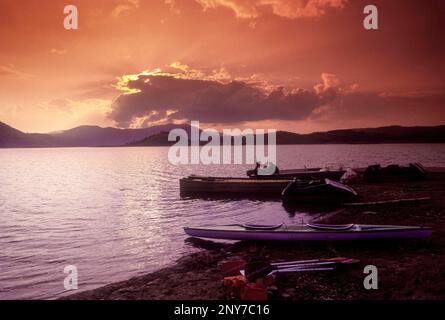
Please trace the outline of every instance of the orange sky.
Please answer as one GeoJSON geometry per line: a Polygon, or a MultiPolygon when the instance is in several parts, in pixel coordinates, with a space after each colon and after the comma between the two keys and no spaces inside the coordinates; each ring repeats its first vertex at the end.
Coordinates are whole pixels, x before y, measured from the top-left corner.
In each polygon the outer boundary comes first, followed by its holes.
{"type": "Polygon", "coordinates": [[[0,121],[27,132],[46,132],[65,129],[84,124],[96,124],[102,126],[134,127],[173,121],[199,120],[205,124],[219,127],[261,127],[303,132],[340,128],[376,126],[393,124],[410,125],[432,125],[445,123],[445,105],[444,56],[445,4],[442,0],[418,1],[284,0],[72,0],[68,2],[59,0],[1,0],[0,6],[0,121]],[[366,31],[362,26],[365,4],[375,4],[379,10],[379,31],[366,31]],[[79,8],[79,30],[64,30],[63,25],[63,6],[74,3],[79,8]]]}

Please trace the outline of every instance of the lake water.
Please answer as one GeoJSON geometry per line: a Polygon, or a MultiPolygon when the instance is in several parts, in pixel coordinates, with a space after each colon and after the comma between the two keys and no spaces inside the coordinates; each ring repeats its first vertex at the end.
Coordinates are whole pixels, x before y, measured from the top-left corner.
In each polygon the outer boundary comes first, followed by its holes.
{"type": "MultiPolygon", "coordinates": [[[[295,214],[285,210],[280,201],[185,199],[179,196],[179,178],[193,173],[207,175],[232,176],[243,176],[250,166],[241,165],[207,166],[172,166],[167,159],[168,148],[77,148],[55,149],[0,149],[0,299],[52,299],[66,294],[63,284],[65,275],[63,271],[66,265],[74,265],[78,268],[79,290],[91,289],[167,266],[183,255],[199,249],[186,242],[182,227],[189,224],[256,222],[260,223],[289,222],[299,223],[310,218],[311,213],[304,210],[295,214]]],[[[378,163],[386,164],[418,161],[427,166],[445,166],[445,144],[390,144],[384,145],[310,145],[278,146],[278,165],[281,169],[339,164],[355,167],[378,163]]]]}

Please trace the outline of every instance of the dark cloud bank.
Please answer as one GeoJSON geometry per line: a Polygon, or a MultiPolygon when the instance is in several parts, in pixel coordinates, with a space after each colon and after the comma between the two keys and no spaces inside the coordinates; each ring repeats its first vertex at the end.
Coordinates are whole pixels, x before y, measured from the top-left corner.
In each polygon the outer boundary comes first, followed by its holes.
{"type": "Polygon", "coordinates": [[[204,123],[236,123],[248,121],[271,120],[302,120],[310,118],[322,121],[327,121],[341,117],[347,122],[348,118],[380,118],[395,121],[399,118],[445,121],[445,94],[404,94],[392,95],[369,92],[358,92],[338,87],[338,82],[326,77],[322,82],[310,90],[298,89],[289,92],[280,87],[267,92],[257,86],[241,81],[224,82],[190,79],[180,79],[170,76],[142,76],[128,83],[128,88],[140,90],[139,92],[120,96],[114,101],[112,111],[109,115],[119,127],[129,127],[136,118],[145,118],[145,124],[163,119],[168,122],[174,120],[198,120],[204,123]]]}

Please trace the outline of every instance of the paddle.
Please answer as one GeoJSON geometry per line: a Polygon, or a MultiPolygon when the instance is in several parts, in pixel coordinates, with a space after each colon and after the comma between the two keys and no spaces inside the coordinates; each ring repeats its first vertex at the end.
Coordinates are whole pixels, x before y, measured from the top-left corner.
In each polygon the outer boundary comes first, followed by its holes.
{"type": "Polygon", "coordinates": [[[331,262],[341,262],[346,260],[350,260],[350,258],[342,257],[333,257],[335,258],[317,259],[307,260],[291,261],[279,262],[275,263],[271,263],[271,265],[276,266],[294,265],[301,264],[312,263],[331,262]]]}
{"type": "Polygon", "coordinates": [[[320,271],[324,271],[333,270],[343,265],[347,265],[352,264],[359,262],[359,260],[348,258],[340,257],[335,258],[307,260],[286,262],[267,264],[269,263],[264,263],[261,265],[253,265],[246,265],[246,269],[245,272],[246,276],[249,281],[254,281],[259,278],[275,273],[286,272],[320,271]]]}
{"type": "Polygon", "coordinates": [[[289,270],[296,270],[300,269],[302,270],[306,270],[314,268],[318,269],[321,268],[327,268],[328,271],[330,267],[331,268],[334,269],[347,265],[352,264],[359,262],[359,260],[353,259],[345,259],[347,260],[337,261],[330,261],[315,263],[299,264],[293,265],[277,266],[276,268],[277,272],[292,272],[289,270]]]}
{"type": "MultiPolygon", "coordinates": [[[[276,270],[271,271],[268,275],[272,275],[276,273],[290,273],[301,272],[320,271],[331,271],[336,269],[334,267],[330,267],[328,268],[292,268],[276,270]]],[[[240,273],[244,276],[246,275],[245,270],[240,270],[240,273]]]]}
{"type": "Polygon", "coordinates": [[[336,269],[333,267],[329,267],[331,268],[292,268],[279,270],[275,270],[268,274],[271,275],[277,273],[289,273],[300,272],[319,271],[331,271],[336,269]]]}

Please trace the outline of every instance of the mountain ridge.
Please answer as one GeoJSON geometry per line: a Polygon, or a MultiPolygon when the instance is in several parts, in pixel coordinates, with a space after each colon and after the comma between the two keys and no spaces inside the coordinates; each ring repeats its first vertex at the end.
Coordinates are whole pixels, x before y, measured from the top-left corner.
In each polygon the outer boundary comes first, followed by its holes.
{"type": "MultiPolygon", "coordinates": [[[[190,135],[191,126],[187,124],[167,124],[144,128],[130,129],[122,129],[110,127],[103,127],[86,125],[72,128],[67,130],[45,134],[33,133],[24,133],[0,121],[0,148],[65,147],[88,147],[141,146],[168,146],[176,143],[168,141],[168,132],[175,128],[184,129],[190,135]]],[[[342,129],[301,134],[287,131],[277,131],[276,139],[277,145],[300,144],[359,144],[382,143],[445,143],[445,125],[433,126],[419,126],[407,127],[396,125],[382,127],[342,129]]],[[[267,143],[267,133],[263,139],[267,143]]],[[[254,135],[255,141],[259,135],[254,135]]]]}

